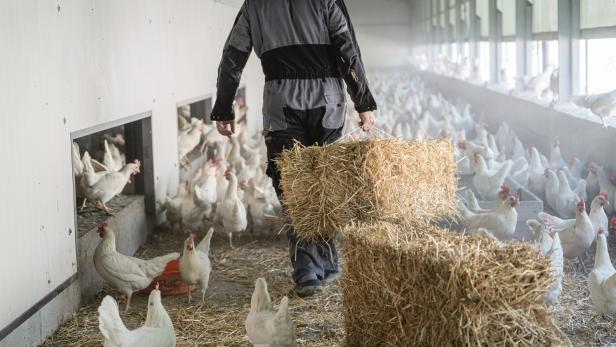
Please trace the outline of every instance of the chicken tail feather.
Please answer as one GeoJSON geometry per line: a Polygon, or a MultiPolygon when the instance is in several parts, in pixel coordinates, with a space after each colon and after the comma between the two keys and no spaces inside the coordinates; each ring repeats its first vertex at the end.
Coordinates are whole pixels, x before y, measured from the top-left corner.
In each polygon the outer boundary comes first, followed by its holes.
{"type": "Polygon", "coordinates": [[[176,252],[165,255],[147,260],[143,260],[146,266],[144,266],[144,270],[147,276],[151,277],[155,277],[160,275],[164,270],[166,266],[170,261],[178,259],[180,255],[176,252]]]}
{"type": "Polygon", "coordinates": [[[208,232],[202,241],[198,244],[197,249],[198,250],[204,253],[209,255],[210,245],[212,236],[214,231],[214,227],[211,227],[208,231],[208,232]]]}
{"type": "Polygon", "coordinates": [[[108,342],[114,345],[118,345],[122,335],[128,332],[128,330],[122,321],[120,317],[119,309],[116,301],[111,296],[107,295],[103,300],[98,309],[99,330],[104,337],[107,347],[107,342],[108,342]]]}

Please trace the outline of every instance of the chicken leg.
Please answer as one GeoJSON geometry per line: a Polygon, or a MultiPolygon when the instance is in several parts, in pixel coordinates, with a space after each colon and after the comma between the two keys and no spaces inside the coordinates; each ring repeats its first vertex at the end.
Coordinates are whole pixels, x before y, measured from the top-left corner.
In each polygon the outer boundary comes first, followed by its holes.
{"type": "Polygon", "coordinates": [[[230,247],[231,249],[235,249],[234,248],[232,241],[233,234],[230,232],[229,231],[228,235],[230,247]]]}
{"type": "Polygon", "coordinates": [[[115,213],[106,206],[105,203],[101,203],[102,207],[102,208],[108,215],[113,216],[115,213]]]}
{"type": "Polygon", "coordinates": [[[189,305],[192,299],[192,292],[196,287],[196,285],[189,285],[188,296],[188,303],[189,305]]]}
{"type": "Polygon", "coordinates": [[[87,201],[87,198],[85,198],[84,197],[83,202],[81,206],[80,211],[83,211],[85,209],[87,201]]]}
{"type": "Polygon", "coordinates": [[[132,295],[132,291],[131,293],[127,294],[127,301],[126,305],[125,310],[124,312],[128,312],[129,308],[130,308],[130,304],[132,295]]]}

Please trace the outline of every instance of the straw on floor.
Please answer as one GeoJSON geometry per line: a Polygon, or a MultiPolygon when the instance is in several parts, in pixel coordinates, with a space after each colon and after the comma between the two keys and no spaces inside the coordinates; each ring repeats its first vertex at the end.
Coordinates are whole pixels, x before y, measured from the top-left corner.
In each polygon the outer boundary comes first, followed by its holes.
{"type": "Polygon", "coordinates": [[[283,200],[292,223],[300,237],[305,239],[330,238],[351,221],[410,221],[416,224],[428,224],[437,219],[452,217],[456,214],[455,192],[457,188],[456,169],[453,146],[449,142],[439,140],[420,142],[377,138],[369,140],[336,143],[323,147],[314,146],[306,147],[296,144],[293,148],[283,152],[277,162],[282,174],[281,186],[283,190],[283,200]]]}
{"type": "Polygon", "coordinates": [[[568,341],[555,324],[551,310],[544,302],[544,296],[551,286],[549,260],[531,249],[528,244],[518,243],[500,245],[494,241],[441,230],[397,225],[385,222],[370,224],[352,224],[343,231],[346,242],[344,258],[345,273],[341,284],[345,314],[346,342],[348,346],[404,346],[419,345],[442,346],[519,346],[560,345],[568,341]]]}

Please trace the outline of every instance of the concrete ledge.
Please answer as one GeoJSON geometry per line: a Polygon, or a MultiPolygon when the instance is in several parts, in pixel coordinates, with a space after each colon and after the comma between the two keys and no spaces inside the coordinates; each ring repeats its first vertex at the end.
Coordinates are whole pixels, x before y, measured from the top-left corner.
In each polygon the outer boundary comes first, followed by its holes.
{"type": "Polygon", "coordinates": [[[567,161],[574,155],[585,161],[594,160],[611,169],[616,169],[616,158],[613,154],[613,148],[616,144],[616,128],[612,127],[605,129],[599,122],[599,118],[593,119],[586,119],[561,110],[547,107],[541,104],[506,94],[502,92],[454,78],[441,75],[428,71],[422,71],[419,75],[429,88],[453,100],[460,99],[471,104],[476,114],[480,116],[485,111],[485,120],[495,127],[505,120],[516,132],[525,144],[533,144],[543,153],[549,156],[551,140],[556,136],[561,137],[561,149],[567,161]]]}

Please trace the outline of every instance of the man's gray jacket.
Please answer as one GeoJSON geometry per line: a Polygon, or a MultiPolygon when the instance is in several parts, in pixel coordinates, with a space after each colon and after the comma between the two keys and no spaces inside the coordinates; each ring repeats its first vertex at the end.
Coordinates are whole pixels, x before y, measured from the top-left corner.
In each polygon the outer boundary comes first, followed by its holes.
{"type": "Polygon", "coordinates": [[[286,124],[282,109],[286,107],[297,110],[304,110],[325,107],[324,127],[334,129],[343,126],[345,114],[345,98],[341,78],[346,82],[348,92],[358,112],[372,111],[377,108],[368,86],[360,52],[346,7],[343,0],[245,0],[225,45],[218,73],[217,96],[211,117],[214,121],[233,120],[234,115],[232,106],[242,73],[252,49],[261,60],[265,78],[263,113],[265,131],[285,130],[286,124]]]}

